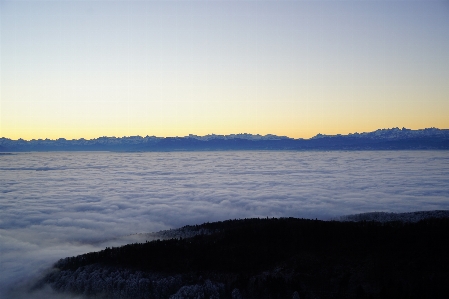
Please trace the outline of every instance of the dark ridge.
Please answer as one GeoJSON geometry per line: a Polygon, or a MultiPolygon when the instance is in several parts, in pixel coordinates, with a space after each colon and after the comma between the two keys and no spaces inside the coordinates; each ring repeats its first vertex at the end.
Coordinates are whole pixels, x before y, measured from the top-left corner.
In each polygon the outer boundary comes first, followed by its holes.
{"type": "Polygon", "coordinates": [[[411,223],[396,221],[382,223],[373,221],[349,222],[325,221],[291,218],[269,219],[246,219],[202,224],[189,228],[210,233],[183,239],[160,240],[137,244],[132,244],[62,259],[54,265],[55,270],[46,276],[39,285],[48,284],[57,291],[75,293],[97,298],[296,298],[379,298],[449,298],[449,218],[431,218],[411,223]]]}
{"type": "Polygon", "coordinates": [[[133,136],[117,138],[113,137],[102,137],[88,140],[84,139],[68,140],[61,138],[56,140],[42,139],[28,141],[23,139],[13,140],[6,138],[0,138],[0,152],[49,151],[119,151],[123,152],[162,151],[207,151],[230,150],[449,150],[449,129],[443,129],[431,128],[416,130],[393,128],[391,129],[380,129],[372,132],[343,135],[325,135],[319,134],[309,139],[296,139],[283,136],[269,135],[264,136],[248,134],[214,135],[201,136],[191,135],[183,137],[175,137],[133,136]]]}

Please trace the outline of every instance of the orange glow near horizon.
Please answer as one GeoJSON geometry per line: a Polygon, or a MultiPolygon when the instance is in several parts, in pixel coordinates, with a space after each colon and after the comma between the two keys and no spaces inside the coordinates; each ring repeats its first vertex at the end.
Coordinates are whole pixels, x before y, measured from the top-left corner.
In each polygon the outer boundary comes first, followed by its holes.
{"type": "Polygon", "coordinates": [[[2,1],[0,5],[1,32],[0,107],[0,137],[15,139],[90,139],[105,136],[174,136],[247,133],[264,135],[271,134],[296,138],[310,138],[319,133],[332,135],[365,132],[394,127],[417,129],[432,127],[449,128],[449,20],[445,1],[271,1],[46,1],[2,1]]]}
{"type": "Polygon", "coordinates": [[[225,135],[245,133],[264,135],[271,134],[281,136],[285,136],[296,139],[299,138],[308,139],[318,134],[333,135],[339,134],[344,135],[352,133],[372,132],[378,129],[387,129],[397,127],[401,128],[403,127],[414,130],[423,129],[433,127],[441,129],[448,129],[449,127],[433,125],[434,126],[408,126],[393,125],[384,127],[370,127],[354,129],[339,127],[335,127],[335,129],[321,130],[317,130],[313,128],[301,130],[271,130],[273,131],[250,130],[232,131],[225,129],[212,131],[207,129],[194,131],[180,130],[177,128],[172,128],[172,130],[146,130],[142,129],[130,130],[111,130],[97,131],[81,130],[77,130],[51,129],[47,131],[17,130],[15,133],[12,129],[8,135],[1,133],[1,137],[9,138],[13,140],[22,139],[26,140],[39,139],[50,139],[54,140],[60,138],[64,138],[68,140],[84,138],[85,139],[94,139],[105,136],[110,137],[146,136],[167,137],[184,137],[190,134],[201,136],[212,134],[221,135],[225,135]]]}

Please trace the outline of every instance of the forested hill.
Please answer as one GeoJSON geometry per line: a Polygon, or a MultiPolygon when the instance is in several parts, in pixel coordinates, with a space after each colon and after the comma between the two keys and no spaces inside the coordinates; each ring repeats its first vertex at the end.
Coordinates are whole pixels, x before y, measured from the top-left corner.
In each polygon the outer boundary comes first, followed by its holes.
{"type": "Polygon", "coordinates": [[[83,139],[69,140],[62,138],[54,140],[47,139],[29,140],[13,140],[6,138],[0,138],[0,152],[47,151],[174,151],[217,150],[394,150],[417,149],[449,149],[449,129],[443,129],[431,128],[416,130],[393,128],[391,129],[381,129],[371,132],[342,135],[325,135],[319,134],[309,139],[295,139],[284,136],[243,134],[219,135],[214,134],[203,136],[190,135],[183,137],[176,137],[134,136],[117,138],[113,137],[101,137],[89,140],[83,139]]]}
{"type": "Polygon", "coordinates": [[[197,233],[194,237],[160,240],[114,248],[63,259],[56,263],[54,269],[36,287],[48,284],[56,291],[83,295],[94,298],[305,298],[449,298],[449,218],[429,218],[409,223],[397,221],[383,222],[369,221],[351,222],[325,221],[289,218],[274,219],[246,219],[211,223],[183,228],[197,233]]]}

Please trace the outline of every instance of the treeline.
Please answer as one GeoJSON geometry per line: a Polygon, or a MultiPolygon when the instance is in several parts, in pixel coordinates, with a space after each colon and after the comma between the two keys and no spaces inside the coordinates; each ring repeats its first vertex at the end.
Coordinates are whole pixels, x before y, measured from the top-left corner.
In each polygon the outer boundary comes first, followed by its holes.
{"type": "MultiPolygon", "coordinates": [[[[45,282],[50,283],[56,289],[70,291],[67,287],[56,286],[56,280],[61,285],[60,273],[67,275],[90,267],[97,269],[125,269],[134,273],[150,273],[164,277],[181,277],[182,285],[203,285],[206,279],[220,286],[219,298],[232,298],[238,295],[242,298],[292,298],[294,293],[302,298],[449,298],[449,219],[428,219],[415,223],[390,222],[386,223],[372,222],[335,222],[288,218],[275,219],[246,219],[203,224],[192,229],[216,232],[185,239],[175,239],[128,245],[60,260],[54,267],[60,270],[46,277],[45,282]]],[[[142,294],[150,293],[152,288],[148,287],[142,294]]],[[[72,290],[79,293],[79,289],[72,290]]]]}

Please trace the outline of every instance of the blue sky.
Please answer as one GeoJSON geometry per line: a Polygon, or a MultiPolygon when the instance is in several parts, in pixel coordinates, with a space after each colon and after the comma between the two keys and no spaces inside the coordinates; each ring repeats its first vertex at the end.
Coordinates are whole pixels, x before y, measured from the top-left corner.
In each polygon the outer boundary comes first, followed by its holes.
{"type": "Polygon", "coordinates": [[[443,1],[338,1],[1,1],[1,90],[0,135],[9,138],[68,138],[140,135],[172,136],[242,133],[287,135],[293,137],[310,137],[320,132],[329,134],[367,131],[396,126],[416,129],[427,127],[449,128],[449,2],[443,1]]]}

